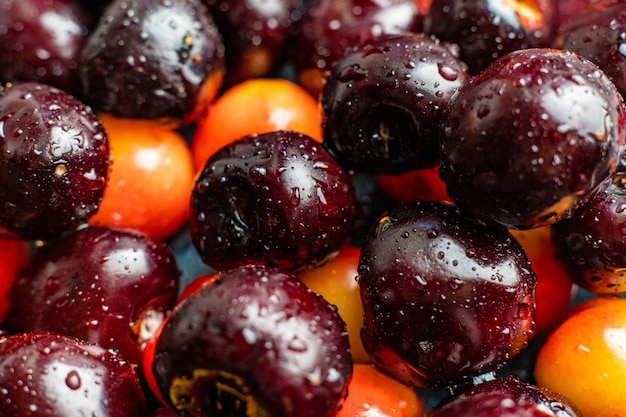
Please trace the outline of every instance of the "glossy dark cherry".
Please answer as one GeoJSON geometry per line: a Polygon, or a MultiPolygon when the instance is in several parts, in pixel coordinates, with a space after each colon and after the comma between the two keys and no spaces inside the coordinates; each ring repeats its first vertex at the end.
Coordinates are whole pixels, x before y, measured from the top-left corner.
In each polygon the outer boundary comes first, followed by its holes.
{"type": "Polygon", "coordinates": [[[99,120],[89,108],[66,92],[43,84],[28,82],[23,82],[0,87],[0,202],[0,224],[5,228],[27,239],[53,239],[84,224],[98,209],[105,187],[110,156],[107,136],[99,120]]]}
{"type": "Polygon", "coordinates": [[[4,0],[0,6],[0,78],[1,82],[26,81],[34,81],[55,86],[75,95],[80,94],[80,85],[78,81],[77,70],[81,52],[86,40],[92,21],[91,15],[82,7],[72,0],[4,0]]]}
{"type": "Polygon", "coordinates": [[[554,6],[551,0],[521,1],[481,0],[470,1],[464,0],[438,0],[433,2],[424,18],[423,31],[445,41],[459,45],[461,51],[460,56],[469,66],[472,73],[478,73],[498,58],[508,53],[516,50],[550,45],[553,34],[553,24],[554,6]]]}
{"type": "Polygon", "coordinates": [[[495,379],[462,389],[451,397],[445,399],[443,403],[433,409],[428,417],[462,417],[470,415],[474,417],[582,417],[581,413],[566,399],[559,394],[531,384],[522,382],[514,377],[510,377],[503,379],[495,379]]]}
{"type": "Polygon", "coordinates": [[[226,87],[247,79],[268,76],[276,73],[284,62],[288,54],[288,45],[295,25],[299,22],[306,0],[279,0],[269,1],[247,0],[204,0],[216,22],[224,38],[227,71],[224,83],[226,87]]]}
{"type": "Polygon", "coordinates": [[[11,305],[7,325],[12,333],[37,330],[50,330],[80,338],[119,352],[123,358],[135,364],[140,363],[143,347],[154,335],[165,316],[173,306],[178,292],[179,273],[173,253],[164,243],[129,231],[118,231],[96,227],[89,227],[37,249],[15,280],[10,293],[11,305]]]}
{"type": "Polygon", "coordinates": [[[586,201],[604,180],[615,171],[620,150],[623,143],[624,110],[622,98],[610,80],[589,61],[573,53],[549,49],[529,49],[514,52],[502,58],[463,86],[452,101],[445,117],[441,146],[442,163],[439,172],[447,187],[447,193],[463,210],[484,221],[496,221],[510,228],[524,229],[551,224],[572,214],[575,209],[586,201]]]}
{"type": "Polygon", "coordinates": [[[80,67],[80,74],[84,96],[88,103],[100,111],[112,113],[120,117],[154,119],[164,119],[177,123],[185,123],[194,119],[211,101],[221,86],[224,69],[224,44],[216,26],[202,0],[113,0],[90,35],[83,51],[80,67]]]}
{"type": "Polygon", "coordinates": [[[590,60],[599,66],[608,77],[616,86],[622,95],[626,94],[626,79],[623,75],[626,71],[626,2],[614,0],[608,4],[596,3],[594,7],[589,8],[585,13],[581,13],[572,20],[562,26],[554,43],[555,47],[572,51],[590,60]]]}
{"type": "Polygon", "coordinates": [[[275,269],[255,267],[243,267],[221,273],[217,280],[192,292],[177,306],[169,317],[158,339],[153,364],[153,372],[162,396],[175,408],[184,410],[191,416],[215,415],[293,417],[330,417],[335,416],[345,397],[352,372],[352,362],[346,328],[335,307],[310,290],[294,275],[275,269]]]}
{"type": "Polygon", "coordinates": [[[626,172],[619,172],[608,181],[606,186],[576,211],[572,217],[552,225],[552,237],[557,255],[568,267],[576,284],[589,291],[600,294],[621,293],[626,292],[626,172]]]}
{"type": "Polygon", "coordinates": [[[317,98],[322,89],[324,72],[328,69],[352,47],[366,40],[386,34],[396,34],[420,30],[423,14],[415,0],[393,0],[382,2],[367,0],[313,0],[308,2],[308,6],[300,21],[294,43],[292,55],[296,79],[317,98]]]}
{"type": "Polygon", "coordinates": [[[349,176],[321,144],[306,136],[295,132],[279,131],[260,135],[250,136],[225,147],[210,158],[197,178],[191,201],[190,231],[193,242],[203,260],[210,266],[219,270],[246,264],[261,264],[294,269],[311,266],[324,261],[350,238],[357,207],[356,198],[349,176]]]}
{"type": "Polygon", "coordinates": [[[363,245],[358,271],[361,295],[365,310],[362,337],[366,351],[379,369],[410,385],[433,387],[457,384],[483,373],[495,370],[520,352],[533,334],[534,320],[534,289],[536,278],[522,248],[503,227],[483,225],[470,218],[464,217],[453,206],[438,202],[415,202],[396,206],[372,228],[363,245]]]}
{"type": "Polygon", "coordinates": [[[436,166],[439,158],[439,139],[441,115],[451,98],[469,78],[468,68],[458,57],[458,51],[453,45],[442,43],[428,35],[408,34],[383,36],[362,43],[336,62],[327,77],[321,100],[324,117],[324,142],[346,168],[373,173],[394,173],[436,166]]]}
{"type": "Polygon", "coordinates": [[[69,336],[47,332],[29,332],[10,336],[0,336],[0,414],[4,417],[47,416],[79,417],[84,416],[113,417],[138,417],[146,414],[146,404],[140,384],[131,364],[125,361],[108,350],[69,336]]]}

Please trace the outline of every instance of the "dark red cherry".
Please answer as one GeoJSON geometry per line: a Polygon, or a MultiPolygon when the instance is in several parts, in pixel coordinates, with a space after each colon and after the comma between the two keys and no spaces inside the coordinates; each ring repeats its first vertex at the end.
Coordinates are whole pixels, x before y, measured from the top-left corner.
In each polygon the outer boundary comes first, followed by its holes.
{"type": "Polygon", "coordinates": [[[408,34],[383,36],[365,42],[353,48],[333,65],[326,79],[321,101],[324,118],[324,142],[344,166],[350,169],[373,173],[396,173],[435,166],[439,159],[439,128],[442,113],[455,93],[470,77],[467,67],[458,57],[457,49],[424,34],[408,34]]]}
{"type": "Polygon", "coordinates": [[[419,30],[423,13],[415,0],[392,0],[383,2],[367,0],[313,0],[308,2],[307,7],[298,25],[292,52],[295,75],[298,81],[317,98],[323,86],[325,72],[352,47],[366,40],[387,34],[397,34],[419,30]]]}
{"type": "Polygon", "coordinates": [[[37,330],[48,330],[71,335],[119,352],[125,359],[135,364],[140,363],[144,346],[154,335],[165,316],[173,306],[177,295],[180,274],[172,251],[162,242],[128,231],[119,231],[96,227],[88,227],[37,249],[17,277],[10,291],[11,307],[6,324],[12,333],[37,330]]]}
{"type": "Polygon", "coordinates": [[[626,2],[614,0],[607,5],[599,2],[593,7],[589,8],[585,13],[581,13],[575,18],[562,26],[554,43],[555,47],[572,51],[590,60],[600,67],[607,76],[616,86],[622,95],[626,94],[626,80],[624,76],[626,69],[626,2]]]}
{"type": "Polygon", "coordinates": [[[493,225],[486,225],[464,216],[456,208],[445,203],[431,201],[406,203],[393,208],[372,227],[363,245],[358,270],[358,278],[365,312],[362,338],[365,348],[376,367],[410,385],[434,387],[457,384],[498,368],[519,353],[533,334],[534,320],[534,289],[536,278],[523,250],[506,229],[493,225]]]}
{"type": "Polygon", "coordinates": [[[86,9],[71,0],[5,0],[0,7],[0,78],[1,82],[26,81],[34,81],[60,88],[74,95],[80,94],[80,85],[78,81],[78,62],[93,19],[86,9]]]}
{"type": "Polygon", "coordinates": [[[350,238],[357,209],[356,197],[349,176],[323,146],[306,135],[288,131],[278,131],[259,135],[249,136],[224,147],[209,159],[197,178],[191,201],[190,231],[193,243],[203,260],[210,266],[219,270],[246,264],[261,264],[294,269],[311,266],[324,261],[350,238]]]}
{"type": "Polygon", "coordinates": [[[227,87],[247,79],[268,76],[276,73],[285,62],[288,54],[288,44],[295,26],[299,21],[305,4],[305,0],[279,0],[269,1],[247,0],[204,0],[216,22],[224,38],[227,71],[224,83],[227,87]]]}
{"type": "Polygon", "coordinates": [[[487,0],[438,0],[433,2],[424,18],[423,27],[424,32],[435,36],[442,40],[457,44],[460,48],[460,56],[469,66],[472,73],[478,73],[498,58],[515,50],[544,46],[548,46],[552,39],[554,6],[551,0],[517,1],[487,0]]]}
{"type": "Polygon", "coordinates": [[[572,217],[561,221],[552,226],[552,237],[558,258],[566,264],[576,284],[589,291],[600,294],[621,293],[626,292],[626,172],[619,172],[607,181],[607,185],[576,211],[572,217]]]}
{"type": "Polygon", "coordinates": [[[146,414],[146,403],[137,376],[134,371],[132,365],[110,351],[69,336],[47,332],[29,332],[10,336],[0,336],[0,414],[4,417],[47,416],[79,417],[84,416],[113,417],[138,417],[146,414]]]}
{"type": "Polygon", "coordinates": [[[574,53],[550,49],[528,49],[511,53],[497,61],[462,87],[451,102],[443,121],[440,176],[446,184],[448,196],[464,211],[484,221],[495,221],[509,228],[526,229],[550,224],[569,216],[595,192],[601,183],[614,172],[624,140],[623,131],[625,120],[623,100],[615,87],[596,65],[574,53]]]}
{"type": "Polygon", "coordinates": [[[334,307],[318,294],[311,291],[295,276],[276,269],[257,267],[242,267],[223,272],[211,283],[203,285],[186,296],[169,316],[158,338],[152,368],[160,393],[174,408],[182,410],[193,416],[212,415],[294,417],[334,417],[345,398],[352,373],[352,362],[345,324],[334,307]]]}
{"type": "Polygon", "coordinates": [[[80,74],[85,100],[99,111],[111,113],[119,117],[153,119],[163,119],[173,123],[188,123],[198,116],[214,98],[221,86],[224,69],[224,47],[221,35],[202,0],[162,0],[158,1],[142,0],[113,0],[90,35],[84,48],[80,65],[80,74]]]}
{"type": "Polygon", "coordinates": [[[110,155],[107,135],[100,121],[90,109],[65,91],[41,83],[23,82],[0,87],[0,202],[0,225],[26,239],[53,239],[84,224],[98,209],[105,188],[110,155]]]}
{"type": "Polygon", "coordinates": [[[560,394],[532,384],[523,382],[513,376],[502,379],[495,379],[462,388],[452,395],[445,399],[430,412],[429,417],[464,417],[470,415],[474,417],[582,417],[581,413],[570,402],[560,394]]]}

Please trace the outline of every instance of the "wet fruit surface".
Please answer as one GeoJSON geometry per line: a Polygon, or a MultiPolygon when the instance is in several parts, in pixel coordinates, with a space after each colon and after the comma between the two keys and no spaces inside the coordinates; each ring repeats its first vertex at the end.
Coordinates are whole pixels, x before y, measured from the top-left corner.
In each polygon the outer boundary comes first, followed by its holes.
{"type": "Polygon", "coordinates": [[[623,139],[624,114],[622,98],[608,78],[589,61],[569,52],[546,49],[531,49],[511,53],[496,62],[461,88],[453,100],[444,120],[444,132],[441,144],[442,162],[439,173],[446,184],[449,197],[466,212],[485,221],[495,221],[513,229],[523,229],[547,225],[568,217],[595,192],[601,183],[615,171],[623,139]]]}
{"type": "Polygon", "coordinates": [[[33,332],[10,336],[0,336],[0,400],[0,408],[3,417],[44,416],[60,416],[73,417],[98,415],[104,417],[137,417],[146,413],[146,403],[137,376],[129,364],[107,350],[69,336],[46,332],[33,332]]]}
{"type": "Polygon", "coordinates": [[[26,263],[28,255],[28,245],[27,241],[17,240],[0,239],[0,323],[3,323],[10,308],[9,291],[15,279],[18,272],[26,263]]]}
{"type": "Polygon", "coordinates": [[[120,117],[152,119],[162,119],[175,124],[191,122],[213,100],[221,86],[224,69],[224,48],[221,36],[201,0],[178,0],[153,2],[146,0],[114,0],[104,13],[95,29],[90,33],[83,51],[79,70],[83,94],[87,102],[99,111],[111,113],[120,117]]]}
{"type": "Polygon", "coordinates": [[[32,81],[39,82],[57,87],[78,96],[81,90],[77,75],[77,70],[81,52],[93,19],[87,10],[74,1],[64,0],[51,1],[41,0],[4,0],[0,7],[0,32],[0,82],[17,81],[32,81]]]}
{"type": "Polygon", "coordinates": [[[626,220],[626,215],[623,211],[626,207],[626,173],[619,172],[608,180],[604,189],[597,193],[584,205],[577,210],[572,217],[552,226],[554,244],[560,257],[569,270],[573,279],[579,286],[595,293],[604,294],[617,294],[626,292],[626,258],[624,252],[626,245],[623,230],[626,220]]]}
{"type": "Polygon", "coordinates": [[[178,290],[179,273],[173,253],[163,243],[135,233],[96,227],[89,227],[67,236],[61,241],[39,248],[16,279],[10,293],[11,305],[7,326],[13,333],[38,330],[49,330],[71,335],[119,352],[128,361],[135,364],[140,363],[143,346],[153,336],[164,317],[173,306],[178,290]]]}
{"type": "Polygon", "coordinates": [[[0,88],[0,202],[0,224],[27,239],[53,239],[84,224],[97,210],[103,194],[106,181],[110,155],[107,136],[100,121],[88,107],[64,91],[39,83],[24,82],[12,84],[0,88]]]}
{"type": "Polygon", "coordinates": [[[414,0],[394,0],[384,3],[360,0],[310,0],[298,27],[292,54],[296,79],[315,97],[319,97],[324,84],[324,73],[351,48],[366,40],[389,34],[397,34],[418,30],[421,25],[422,14],[414,0]]]}
{"type": "Polygon", "coordinates": [[[310,137],[291,131],[280,131],[250,136],[223,148],[208,161],[196,180],[196,185],[192,193],[190,227],[193,242],[201,256],[208,265],[218,270],[246,264],[262,264],[292,269],[312,266],[323,261],[350,238],[357,204],[351,183],[347,174],[325,149],[310,137]]]}
{"type": "Polygon", "coordinates": [[[253,415],[257,416],[306,417],[334,416],[343,402],[352,373],[352,364],[345,324],[332,306],[320,296],[312,292],[294,276],[278,270],[254,267],[244,267],[223,272],[215,282],[189,294],[170,315],[159,337],[155,352],[153,371],[161,393],[171,405],[195,417],[219,412],[228,415],[253,415]]]}
{"type": "Polygon", "coordinates": [[[416,202],[401,205],[393,209],[372,228],[364,243],[358,271],[365,316],[362,335],[365,348],[378,368],[409,384],[421,386],[441,386],[458,383],[497,368],[520,351],[533,334],[535,276],[521,246],[504,229],[484,226],[464,217],[452,206],[436,202],[416,202]]]}
{"type": "Polygon", "coordinates": [[[436,166],[439,158],[439,127],[442,112],[453,95],[469,78],[467,67],[455,54],[454,47],[427,36],[419,34],[380,37],[363,43],[353,49],[333,65],[326,81],[320,101],[324,115],[324,142],[344,166],[363,172],[394,173],[436,166]]]}
{"type": "Polygon", "coordinates": [[[609,416],[621,417],[625,415],[626,405],[624,393],[626,389],[626,362],[624,352],[626,336],[626,299],[606,297],[579,305],[576,311],[552,333],[540,350],[535,365],[534,374],[538,384],[560,393],[571,400],[580,410],[585,417],[604,417],[609,416]]]}

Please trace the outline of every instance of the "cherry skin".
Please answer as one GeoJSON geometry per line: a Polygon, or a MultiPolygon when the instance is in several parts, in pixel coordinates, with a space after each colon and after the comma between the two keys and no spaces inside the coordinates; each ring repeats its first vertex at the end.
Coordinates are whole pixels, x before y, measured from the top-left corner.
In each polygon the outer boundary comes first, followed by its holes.
{"type": "Polygon", "coordinates": [[[576,211],[572,217],[552,225],[553,242],[560,259],[567,268],[576,284],[589,291],[600,294],[618,294],[626,292],[626,243],[623,231],[626,220],[626,172],[620,171],[606,181],[607,185],[576,211]]]}
{"type": "Polygon", "coordinates": [[[536,278],[523,249],[506,230],[497,226],[481,224],[461,214],[456,208],[445,203],[431,201],[401,204],[388,212],[370,231],[363,245],[358,272],[365,313],[362,336],[365,348],[378,368],[409,385],[436,387],[459,384],[483,373],[495,370],[522,350],[534,332],[534,289],[536,278]]]}
{"type": "Polygon", "coordinates": [[[78,417],[83,416],[122,417],[134,417],[146,415],[146,402],[138,379],[131,364],[110,351],[76,338],[61,334],[48,332],[28,332],[9,336],[0,336],[0,403],[3,417],[50,416],[78,417]]]}
{"type": "Polygon", "coordinates": [[[44,84],[29,82],[22,82],[0,87],[0,191],[0,225],[25,239],[51,240],[84,224],[97,211],[104,192],[110,160],[108,139],[101,122],[89,108],[65,91],[44,84]]]}
{"type": "Polygon", "coordinates": [[[160,393],[170,405],[195,417],[217,414],[234,415],[268,415],[280,417],[328,417],[335,416],[346,395],[353,368],[345,324],[334,307],[299,281],[296,276],[277,269],[249,266],[221,272],[216,280],[207,285],[203,285],[183,299],[172,312],[163,326],[156,345],[152,369],[160,393]]]}
{"type": "Polygon", "coordinates": [[[321,102],[324,118],[324,142],[342,164],[347,168],[369,173],[396,173],[435,166],[439,158],[439,137],[441,116],[450,99],[469,78],[467,66],[459,60],[453,46],[422,34],[405,34],[390,36],[381,36],[360,44],[349,51],[333,65],[327,77],[321,98],[321,102]]]}
{"type": "Polygon", "coordinates": [[[310,137],[293,131],[277,131],[264,134],[248,136],[226,146],[211,157],[197,177],[191,200],[190,231],[193,243],[205,263],[214,269],[221,270],[247,264],[262,264],[294,270],[321,264],[350,238],[357,207],[356,197],[348,174],[320,144],[310,137]]]}
{"type": "Polygon", "coordinates": [[[150,119],[158,119],[165,123],[177,125],[190,123],[202,113],[217,94],[222,84],[224,69],[224,45],[218,29],[201,0],[176,0],[155,2],[146,0],[113,0],[105,10],[98,24],[91,32],[82,53],[79,69],[83,98],[99,112],[107,112],[119,117],[150,119]]]}
{"type": "Polygon", "coordinates": [[[0,323],[2,323],[6,317],[10,308],[9,291],[20,269],[25,266],[28,256],[28,242],[21,240],[16,240],[0,239],[0,323]]]}
{"type": "Polygon", "coordinates": [[[10,291],[11,308],[7,322],[8,329],[13,333],[37,330],[48,330],[71,335],[119,352],[128,361],[135,364],[141,363],[143,347],[154,335],[160,323],[172,307],[177,295],[180,274],[173,253],[164,243],[134,232],[97,227],[88,227],[39,248],[20,272],[10,291]]]}
{"type": "Polygon", "coordinates": [[[93,20],[86,8],[71,0],[48,1],[44,0],[7,0],[2,2],[2,13],[0,13],[0,27],[5,29],[0,39],[0,78],[1,82],[32,81],[57,87],[76,96],[80,96],[81,88],[78,79],[78,68],[81,52],[87,38],[93,20]]]}
{"type": "Polygon", "coordinates": [[[510,53],[497,61],[462,87],[452,101],[444,117],[441,145],[441,163],[439,174],[445,183],[448,195],[464,211],[480,220],[497,222],[511,229],[525,229],[548,225],[572,215],[575,209],[586,202],[602,183],[615,171],[624,141],[623,128],[626,119],[621,96],[609,79],[591,62],[571,52],[548,49],[527,49],[510,53]]]}

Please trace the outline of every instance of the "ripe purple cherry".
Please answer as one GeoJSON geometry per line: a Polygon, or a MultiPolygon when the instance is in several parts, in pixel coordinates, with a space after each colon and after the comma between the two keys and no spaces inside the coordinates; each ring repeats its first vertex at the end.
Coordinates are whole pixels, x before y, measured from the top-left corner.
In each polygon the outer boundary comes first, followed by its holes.
{"type": "Polygon", "coordinates": [[[360,289],[365,312],[362,339],[367,352],[379,369],[410,385],[433,387],[459,384],[481,374],[495,370],[520,352],[532,335],[534,326],[534,289],[536,278],[522,248],[506,229],[496,225],[486,225],[464,216],[455,207],[439,202],[415,202],[397,206],[372,227],[363,245],[358,269],[360,289]]]}
{"type": "Polygon", "coordinates": [[[334,307],[318,294],[311,291],[294,275],[276,269],[259,267],[242,267],[219,273],[216,280],[189,293],[176,307],[166,321],[157,340],[152,370],[160,393],[170,405],[195,417],[210,415],[296,417],[334,417],[345,398],[352,373],[352,363],[346,326],[334,307]]]}
{"type": "Polygon", "coordinates": [[[469,78],[468,68],[458,57],[455,47],[422,34],[386,35],[364,42],[353,48],[335,63],[327,76],[321,100],[324,117],[324,142],[344,167],[370,173],[394,173],[436,166],[439,159],[439,140],[441,116],[453,95],[469,78]]]}
{"type": "Polygon", "coordinates": [[[29,332],[8,336],[0,336],[0,411],[2,417],[51,416],[78,417],[83,416],[116,417],[135,417],[145,415],[147,407],[140,383],[132,365],[110,351],[70,336],[48,332],[29,332]]]}
{"type": "Polygon", "coordinates": [[[569,216],[595,192],[602,182],[615,171],[624,141],[623,127],[626,122],[622,97],[608,78],[593,63],[571,52],[548,49],[529,49],[513,52],[498,60],[462,87],[451,102],[443,119],[444,132],[442,136],[440,176],[446,184],[448,196],[465,212],[483,221],[494,221],[512,229],[525,229],[548,225],[569,216]]]}
{"type": "Polygon", "coordinates": [[[37,330],[48,330],[71,335],[119,352],[128,361],[135,364],[140,363],[144,346],[154,335],[165,316],[173,306],[178,292],[179,271],[173,253],[164,243],[130,231],[121,231],[97,227],[87,227],[37,249],[17,277],[10,291],[11,307],[6,325],[13,333],[37,330]]]}
{"type": "Polygon", "coordinates": [[[29,82],[22,82],[0,87],[0,202],[0,226],[26,239],[51,240],[82,225],[98,210],[105,188],[110,155],[107,135],[101,123],[91,109],[64,91],[44,84],[29,82]]]}
{"type": "Polygon", "coordinates": [[[191,201],[190,229],[192,241],[205,263],[219,270],[247,264],[260,264],[295,269],[311,266],[324,261],[350,238],[357,205],[355,194],[348,175],[323,146],[307,136],[296,132],[278,131],[244,138],[224,147],[209,159],[197,178],[191,201]]]}

